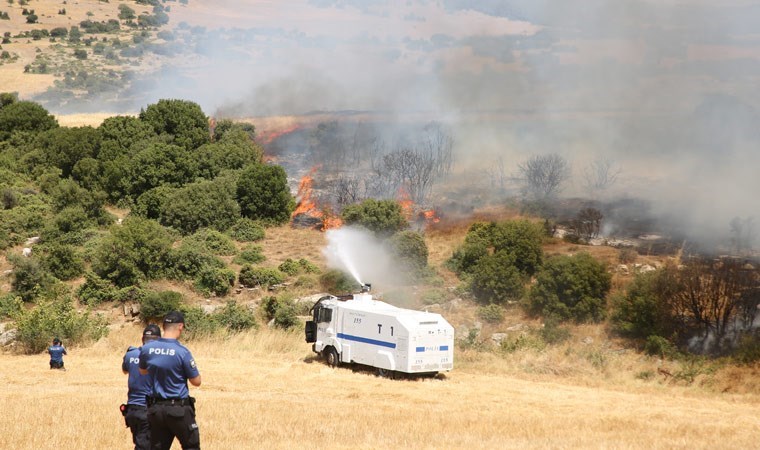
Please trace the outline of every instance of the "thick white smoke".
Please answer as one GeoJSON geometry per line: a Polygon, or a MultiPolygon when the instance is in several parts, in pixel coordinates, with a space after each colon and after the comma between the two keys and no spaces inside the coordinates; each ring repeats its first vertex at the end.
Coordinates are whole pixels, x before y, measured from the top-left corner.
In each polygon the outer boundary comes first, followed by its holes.
{"type": "Polygon", "coordinates": [[[349,274],[360,284],[393,285],[399,281],[401,275],[394,267],[393,260],[387,248],[370,232],[364,229],[347,226],[337,229],[331,229],[326,232],[328,245],[322,250],[329,267],[337,269],[349,274]]]}

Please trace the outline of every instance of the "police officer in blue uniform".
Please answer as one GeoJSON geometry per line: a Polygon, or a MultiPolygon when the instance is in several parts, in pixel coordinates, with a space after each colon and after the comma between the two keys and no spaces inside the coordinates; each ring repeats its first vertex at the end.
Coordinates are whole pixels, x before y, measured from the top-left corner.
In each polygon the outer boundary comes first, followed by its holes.
{"type": "MultiPolygon", "coordinates": [[[[128,374],[128,401],[126,405],[122,405],[122,413],[124,414],[126,426],[131,430],[135,450],[150,450],[150,432],[147,415],[147,399],[152,393],[152,383],[149,375],[141,375],[138,366],[141,347],[134,347],[130,346],[123,359],[122,366],[123,373],[128,374]]],[[[142,340],[143,345],[153,340],[161,337],[161,332],[158,326],[150,323],[143,331],[142,340]]]]}
{"type": "Polygon", "coordinates": [[[52,345],[48,347],[48,352],[50,356],[50,369],[58,369],[65,370],[63,359],[63,355],[67,355],[67,352],[60,339],[56,337],[53,340],[52,345]]]}
{"type": "Polygon", "coordinates": [[[166,315],[163,322],[163,337],[147,343],[141,347],[139,358],[140,373],[150,375],[152,380],[152,394],[148,401],[148,417],[151,439],[151,448],[155,450],[168,450],[176,436],[184,450],[200,449],[199,431],[195,417],[195,399],[189,396],[188,381],[194,386],[201,386],[201,377],[191,352],[177,341],[185,327],[183,313],[173,311],[166,315]]]}

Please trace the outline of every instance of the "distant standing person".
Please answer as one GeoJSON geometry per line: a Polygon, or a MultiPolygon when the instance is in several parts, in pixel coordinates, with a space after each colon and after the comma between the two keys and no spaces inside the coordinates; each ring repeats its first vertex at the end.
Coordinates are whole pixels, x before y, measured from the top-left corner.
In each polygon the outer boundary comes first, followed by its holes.
{"type": "Polygon", "coordinates": [[[50,356],[50,369],[57,369],[66,370],[64,366],[63,355],[67,355],[67,352],[60,339],[56,337],[53,340],[52,345],[48,347],[48,352],[50,356]]]}
{"type": "MultiPolygon", "coordinates": [[[[130,346],[123,359],[122,366],[123,373],[128,375],[128,400],[124,414],[126,424],[130,429],[136,450],[150,450],[150,432],[147,414],[147,398],[152,395],[152,385],[150,375],[141,375],[138,366],[141,347],[134,347],[130,346]]],[[[144,330],[142,336],[142,345],[161,337],[161,332],[158,326],[150,323],[144,330]]]]}
{"type": "Polygon", "coordinates": [[[201,377],[191,352],[177,341],[185,327],[183,313],[174,311],[166,315],[163,322],[163,336],[159,339],[151,341],[141,347],[139,358],[140,374],[151,376],[152,394],[148,399],[148,419],[150,428],[151,448],[155,450],[169,450],[176,436],[184,450],[200,449],[199,431],[195,416],[195,399],[189,396],[187,381],[196,387],[201,385],[201,377]]]}

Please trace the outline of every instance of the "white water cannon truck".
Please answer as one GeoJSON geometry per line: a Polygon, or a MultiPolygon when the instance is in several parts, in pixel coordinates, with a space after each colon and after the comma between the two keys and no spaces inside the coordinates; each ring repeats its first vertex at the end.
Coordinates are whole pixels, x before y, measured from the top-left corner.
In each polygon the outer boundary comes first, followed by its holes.
{"type": "Polygon", "coordinates": [[[319,299],[311,309],[313,320],[307,321],[305,327],[306,343],[312,343],[312,350],[324,358],[329,366],[335,367],[342,363],[356,363],[376,368],[381,376],[394,378],[398,375],[432,375],[453,370],[454,328],[439,314],[401,308],[374,299],[369,292],[371,286],[365,283],[361,293],[338,296],[328,295],[319,299]]]}

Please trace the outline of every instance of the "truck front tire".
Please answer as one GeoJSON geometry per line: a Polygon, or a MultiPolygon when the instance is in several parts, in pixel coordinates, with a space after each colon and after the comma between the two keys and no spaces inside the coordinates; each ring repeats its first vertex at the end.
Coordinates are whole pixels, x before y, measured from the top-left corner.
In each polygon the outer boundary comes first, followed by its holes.
{"type": "Polygon", "coordinates": [[[324,349],[324,355],[328,366],[334,368],[338,366],[339,360],[339,356],[336,349],[331,346],[324,349]]]}

